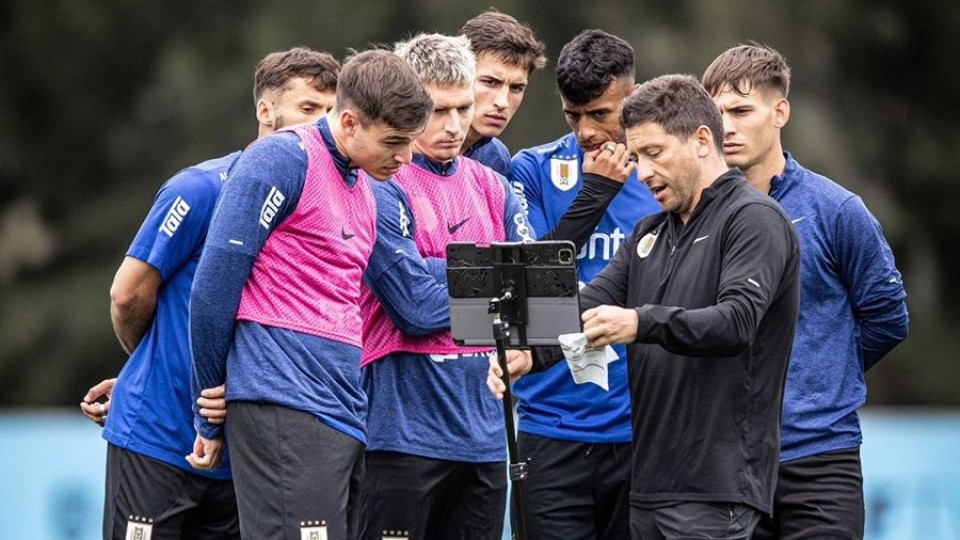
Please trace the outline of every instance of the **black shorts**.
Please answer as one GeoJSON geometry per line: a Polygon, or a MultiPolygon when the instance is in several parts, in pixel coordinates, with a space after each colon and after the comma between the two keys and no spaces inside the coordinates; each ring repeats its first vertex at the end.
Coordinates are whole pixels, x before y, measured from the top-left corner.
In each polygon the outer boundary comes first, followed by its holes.
{"type": "Polygon", "coordinates": [[[298,538],[318,538],[332,540],[352,539],[356,526],[356,498],[363,464],[362,459],[364,445],[359,441],[328,426],[311,414],[275,405],[239,401],[230,403],[229,419],[226,425],[240,517],[240,528],[244,538],[263,540],[298,538]]]}
{"type": "Polygon", "coordinates": [[[104,539],[125,540],[131,538],[141,538],[145,540],[186,539],[194,540],[239,539],[239,530],[237,506],[232,481],[211,479],[194,474],[154,459],[108,444],[103,529],[104,539]]]}
{"type": "Polygon", "coordinates": [[[777,486],[775,492],[773,517],[763,516],[753,538],[761,540],[814,538],[835,539],[862,539],[864,535],[864,511],[863,482],[859,447],[826,453],[780,463],[777,486]]]}
{"type": "Polygon", "coordinates": [[[593,444],[564,441],[520,433],[518,437],[518,448],[521,459],[528,461],[529,475],[521,484],[524,501],[525,524],[530,539],[554,539],[585,538],[603,540],[629,540],[629,497],[631,457],[630,443],[593,444]]]}
{"type": "Polygon", "coordinates": [[[469,463],[433,459],[393,452],[367,451],[362,500],[362,528],[361,539],[368,540],[395,537],[412,540],[498,540],[502,538],[506,496],[506,466],[505,462],[485,463],[469,463]]]}
{"type": "Polygon", "coordinates": [[[632,505],[630,513],[630,526],[634,540],[668,540],[691,539],[732,540],[749,540],[761,516],[760,510],[744,504],[717,502],[681,502],[654,507],[632,505]]]}

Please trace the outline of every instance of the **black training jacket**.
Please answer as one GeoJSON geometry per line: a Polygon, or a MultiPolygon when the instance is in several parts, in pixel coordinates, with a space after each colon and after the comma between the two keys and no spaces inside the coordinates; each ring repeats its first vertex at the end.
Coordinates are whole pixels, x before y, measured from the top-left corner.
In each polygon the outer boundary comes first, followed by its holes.
{"type": "Polygon", "coordinates": [[[603,304],[635,308],[639,316],[637,340],[628,349],[633,435],[633,467],[630,498],[633,505],[653,507],[679,501],[744,503],[770,514],[780,448],[780,415],[785,375],[797,318],[799,298],[799,245],[791,223],[776,202],[748,185],[739,169],[731,169],[705,190],[686,226],[676,214],[658,214],[642,219],[606,269],[580,292],[583,310],[603,304]]]}

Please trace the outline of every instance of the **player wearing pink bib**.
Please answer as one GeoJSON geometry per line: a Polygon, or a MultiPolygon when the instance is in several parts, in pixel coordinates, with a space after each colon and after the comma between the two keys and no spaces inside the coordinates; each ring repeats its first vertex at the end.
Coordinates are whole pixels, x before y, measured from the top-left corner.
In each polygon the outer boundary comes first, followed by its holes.
{"type": "MultiPolygon", "coordinates": [[[[230,412],[227,424],[242,537],[259,539],[282,539],[296,537],[354,538],[356,499],[365,438],[366,399],[356,371],[360,360],[360,281],[375,238],[375,206],[369,180],[385,180],[411,159],[411,143],[421,131],[432,104],[413,70],[388,51],[367,51],[345,63],[339,79],[335,109],[315,124],[267,137],[244,152],[232,171],[212,220],[191,296],[191,340],[194,362],[194,393],[226,382],[230,412]]],[[[222,429],[196,416],[197,441],[189,462],[200,469],[216,465],[223,442],[222,429]]]]}
{"type": "MultiPolygon", "coordinates": [[[[357,302],[362,275],[375,237],[375,224],[370,218],[376,210],[369,182],[355,176],[354,181],[334,182],[328,180],[339,176],[332,149],[327,148],[323,136],[328,134],[329,126],[321,125],[302,126],[294,129],[307,156],[306,176],[296,208],[269,236],[254,264],[242,294],[236,320],[256,322],[262,325],[289,329],[358,347],[362,343],[356,328],[362,323],[357,302]]],[[[261,222],[269,218],[270,203],[283,203],[283,192],[272,190],[261,215],[261,222]]]]}
{"type": "MultiPolygon", "coordinates": [[[[415,154],[414,165],[402,168],[394,178],[395,188],[384,187],[397,196],[397,204],[404,204],[412,222],[418,225],[405,235],[400,230],[400,239],[413,239],[412,245],[402,240],[394,246],[390,236],[383,240],[394,248],[394,255],[405,247],[416,247],[419,256],[440,259],[445,258],[446,245],[453,241],[502,241],[506,240],[505,217],[501,210],[491,213],[491,209],[501,209],[506,207],[507,192],[498,175],[486,166],[467,158],[449,162],[445,175],[424,154],[415,154]]],[[[380,303],[371,298],[368,288],[364,302],[372,307],[365,316],[364,331],[363,366],[396,352],[439,354],[489,353],[491,348],[463,348],[455,345],[448,330],[423,335],[415,329],[417,317],[395,312],[394,317],[400,321],[398,326],[380,303]]],[[[445,279],[435,280],[431,275],[430,280],[441,286],[434,289],[438,307],[446,302],[445,279]]]]}
{"type": "Polygon", "coordinates": [[[360,538],[380,540],[383,530],[401,531],[409,540],[444,538],[498,539],[502,534],[506,489],[505,445],[502,406],[482,388],[491,350],[456,348],[449,333],[449,310],[444,258],[446,245],[452,241],[484,242],[533,239],[521,206],[504,177],[477,162],[458,156],[474,111],[474,58],[467,39],[430,34],[418,36],[396,46],[396,53],[412,64],[436,104],[425,131],[416,140],[413,162],[401,168],[392,181],[374,186],[378,215],[377,238],[364,280],[370,289],[364,296],[364,353],[363,384],[369,398],[368,445],[363,492],[365,522],[360,538]]]}

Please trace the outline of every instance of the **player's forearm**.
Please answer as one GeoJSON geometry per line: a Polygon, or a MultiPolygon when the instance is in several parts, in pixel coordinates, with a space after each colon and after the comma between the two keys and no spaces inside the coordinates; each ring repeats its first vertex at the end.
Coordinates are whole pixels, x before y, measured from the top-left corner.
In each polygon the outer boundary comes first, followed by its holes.
{"type": "Polygon", "coordinates": [[[381,274],[373,285],[372,289],[388,315],[400,331],[409,336],[424,336],[450,329],[448,290],[445,282],[438,281],[427,268],[407,260],[401,260],[388,271],[381,274]]]}
{"type": "Polygon", "coordinates": [[[207,245],[196,274],[191,295],[190,324],[192,353],[194,364],[194,398],[198,398],[202,389],[217,387],[225,382],[227,356],[234,331],[236,317],[243,289],[253,266],[253,257],[241,252],[222,249],[207,245]]]}
{"type": "Polygon", "coordinates": [[[198,433],[206,439],[223,438],[222,426],[212,424],[198,413],[200,408],[196,401],[203,389],[217,387],[225,382],[227,357],[234,333],[236,316],[243,289],[252,269],[254,256],[237,250],[214,247],[208,241],[196,273],[191,294],[190,327],[193,364],[192,383],[193,411],[195,415],[194,425],[198,433]]]}
{"type": "Polygon", "coordinates": [[[905,340],[909,332],[909,317],[905,303],[901,301],[889,309],[885,317],[874,317],[867,321],[861,321],[861,345],[863,357],[864,371],[868,370],[876,364],[900,343],[905,340]]]}
{"type": "Polygon", "coordinates": [[[191,380],[191,387],[193,398],[193,409],[197,432],[207,439],[214,439],[222,437],[222,427],[210,423],[207,419],[200,416],[199,411],[200,407],[196,401],[203,389],[218,386],[224,383],[226,378],[226,361],[236,316],[225,317],[207,302],[201,301],[194,297],[191,301],[191,338],[193,365],[191,380]]]}

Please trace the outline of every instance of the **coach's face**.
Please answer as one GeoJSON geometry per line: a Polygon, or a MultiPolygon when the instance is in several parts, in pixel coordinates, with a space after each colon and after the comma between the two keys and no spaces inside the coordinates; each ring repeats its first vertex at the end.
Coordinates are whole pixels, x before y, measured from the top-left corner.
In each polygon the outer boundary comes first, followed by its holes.
{"type": "Polygon", "coordinates": [[[685,223],[699,199],[702,167],[697,156],[703,152],[698,136],[694,135],[684,140],[666,132],[661,125],[654,122],[647,122],[626,129],[627,146],[631,157],[636,160],[638,179],[647,185],[664,212],[677,213],[685,223]]]}

